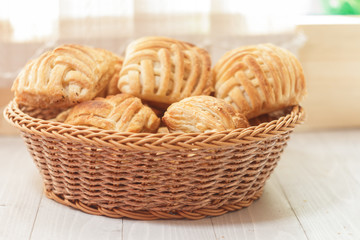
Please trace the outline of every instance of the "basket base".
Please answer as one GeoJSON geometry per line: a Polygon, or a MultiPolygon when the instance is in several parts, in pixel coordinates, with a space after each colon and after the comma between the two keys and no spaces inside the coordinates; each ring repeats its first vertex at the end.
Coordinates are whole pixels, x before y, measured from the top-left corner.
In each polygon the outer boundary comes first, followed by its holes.
{"type": "Polygon", "coordinates": [[[224,214],[228,212],[239,210],[245,207],[249,206],[262,195],[263,190],[261,189],[259,192],[255,193],[253,197],[246,201],[241,201],[237,204],[225,205],[221,206],[221,208],[215,209],[203,208],[192,211],[175,211],[170,213],[166,212],[156,211],[129,211],[118,208],[112,209],[105,209],[101,207],[94,207],[86,205],[79,201],[70,201],[61,196],[56,194],[51,191],[44,190],[45,195],[50,199],[54,200],[59,203],[82,211],[86,213],[94,215],[105,216],[115,218],[122,218],[124,217],[132,219],[141,220],[171,219],[187,219],[196,220],[211,216],[219,216],[224,214]]]}

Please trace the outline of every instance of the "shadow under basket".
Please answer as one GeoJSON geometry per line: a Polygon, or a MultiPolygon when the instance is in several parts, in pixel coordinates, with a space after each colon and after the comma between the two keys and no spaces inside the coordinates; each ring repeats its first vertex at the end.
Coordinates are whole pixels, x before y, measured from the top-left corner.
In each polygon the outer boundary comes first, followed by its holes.
{"type": "Polygon", "coordinates": [[[265,183],[274,169],[294,127],[303,121],[304,113],[300,106],[294,106],[276,119],[243,129],[198,134],[190,133],[125,133],[79,126],[75,126],[36,117],[46,118],[47,112],[43,111],[27,112],[12,101],[4,111],[5,118],[21,131],[22,136],[42,176],[46,196],[62,204],[70,206],[90,214],[101,215],[117,218],[125,217],[144,220],[161,219],[198,219],[208,216],[216,216],[248,206],[261,196],[265,183]]]}

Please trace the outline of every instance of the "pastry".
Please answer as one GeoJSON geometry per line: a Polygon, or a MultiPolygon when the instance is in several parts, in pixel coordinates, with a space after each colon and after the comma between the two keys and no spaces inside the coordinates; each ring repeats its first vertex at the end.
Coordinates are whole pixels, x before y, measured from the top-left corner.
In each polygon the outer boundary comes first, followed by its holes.
{"type": "Polygon", "coordinates": [[[159,127],[159,128],[157,132],[158,133],[169,133],[169,131],[167,127],[166,126],[163,126],[159,127]]]}
{"type": "MultiPolygon", "coordinates": [[[[98,97],[92,100],[81,103],[75,106],[67,113],[65,113],[66,117],[64,123],[68,124],[94,127],[107,130],[115,130],[123,132],[156,132],[160,124],[160,120],[150,108],[142,104],[140,99],[127,94],[118,94],[116,95],[112,95],[105,98],[98,97]]],[[[61,120],[61,117],[57,118],[61,120]]]]}
{"type": "Polygon", "coordinates": [[[303,98],[306,92],[304,75],[301,65],[294,55],[288,51],[270,44],[258,44],[260,45],[249,46],[238,48],[227,52],[216,64],[213,69],[213,75],[215,83],[215,97],[221,98],[235,107],[249,119],[260,115],[281,109],[288,106],[297,105],[303,98]]]}
{"type": "Polygon", "coordinates": [[[53,119],[50,119],[57,122],[65,122],[65,121],[69,115],[69,114],[72,110],[74,108],[70,108],[61,112],[53,119]]]}
{"type": "Polygon", "coordinates": [[[168,128],[170,132],[177,132],[196,133],[218,131],[229,130],[239,128],[245,128],[249,126],[249,123],[244,115],[236,111],[234,107],[224,101],[224,100],[209,96],[192,96],[172,104],[165,113],[162,119],[168,128]]]}
{"type": "Polygon", "coordinates": [[[184,98],[197,95],[209,95],[213,90],[213,84],[211,76],[211,61],[208,52],[189,43],[184,42],[164,37],[144,37],[133,42],[127,47],[124,62],[118,83],[118,87],[121,92],[131,94],[145,100],[157,103],[167,104],[167,106],[184,98]]]}
{"type": "Polygon", "coordinates": [[[15,99],[17,103],[34,107],[45,108],[53,107],[56,108],[67,108],[81,102],[89,100],[100,95],[105,95],[108,90],[106,88],[109,82],[120,68],[122,59],[107,50],[78,45],[63,45],[43,54],[37,58],[27,63],[23,70],[19,74],[11,89],[15,92],[15,99]]]}
{"type": "Polygon", "coordinates": [[[118,58],[117,62],[118,63],[114,65],[114,73],[111,78],[108,84],[107,85],[106,90],[104,95],[106,96],[111,95],[115,95],[121,92],[119,90],[117,87],[117,84],[122,66],[123,62],[123,58],[118,58]]]}

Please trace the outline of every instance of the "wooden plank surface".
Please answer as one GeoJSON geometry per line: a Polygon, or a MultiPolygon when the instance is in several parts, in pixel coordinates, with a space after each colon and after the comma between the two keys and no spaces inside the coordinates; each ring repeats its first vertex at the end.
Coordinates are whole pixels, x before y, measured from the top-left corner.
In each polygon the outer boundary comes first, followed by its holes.
{"type": "Polygon", "coordinates": [[[54,239],[122,239],[126,240],[149,239],[197,239],[201,240],[246,239],[360,239],[360,173],[360,129],[348,131],[301,133],[294,133],[272,177],[266,184],[263,196],[251,206],[242,210],[215,217],[195,221],[185,220],[173,220],[141,221],[125,219],[115,219],[87,214],[59,204],[43,196],[40,178],[20,138],[8,137],[0,137],[1,164],[0,173],[0,239],[54,239]]]}
{"type": "Polygon", "coordinates": [[[40,201],[42,197],[42,184],[36,168],[31,159],[21,139],[17,137],[15,138],[0,138],[0,222],[0,239],[29,239],[37,213],[40,201]]]}
{"type": "Polygon", "coordinates": [[[272,177],[267,183],[262,197],[249,207],[242,210],[214,218],[212,220],[214,224],[215,233],[218,239],[285,239],[283,240],[292,239],[306,239],[306,235],[302,227],[287,200],[276,178],[277,177],[272,177]]]}
{"type": "Polygon", "coordinates": [[[31,239],[35,240],[42,239],[76,239],[97,240],[99,239],[104,240],[111,239],[122,240],[122,219],[115,219],[99,216],[90,215],[59,204],[52,200],[48,199],[44,196],[39,207],[37,216],[34,223],[34,228],[31,234],[31,239]]]}
{"type": "Polygon", "coordinates": [[[128,220],[124,220],[124,239],[129,240],[136,240],[140,239],[147,240],[168,240],[166,239],[179,240],[183,239],[192,240],[204,239],[211,240],[216,240],[210,217],[199,220],[192,221],[186,220],[167,220],[145,221],[128,220]]]}
{"type": "Polygon", "coordinates": [[[351,130],[326,133],[317,133],[304,135],[307,137],[297,137],[293,138],[284,155],[284,159],[278,167],[277,172],[280,183],[289,201],[300,221],[310,239],[360,239],[360,179],[359,175],[360,171],[360,131],[349,131],[351,130]]]}

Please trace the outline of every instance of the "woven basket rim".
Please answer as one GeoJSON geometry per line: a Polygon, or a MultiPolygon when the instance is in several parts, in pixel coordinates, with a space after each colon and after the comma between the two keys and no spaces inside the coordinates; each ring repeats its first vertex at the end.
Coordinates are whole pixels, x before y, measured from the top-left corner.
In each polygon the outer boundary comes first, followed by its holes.
{"type": "Polygon", "coordinates": [[[240,128],[232,130],[227,130],[219,132],[195,133],[141,133],[121,132],[114,130],[106,130],[83,126],[76,126],[50,120],[45,120],[33,117],[23,112],[13,99],[5,108],[3,114],[5,119],[11,124],[22,131],[28,132],[33,134],[44,135],[58,139],[79,142],[85,141],[93,145],[113,147],[130,150],[146,150],[189,149],[210,148],[233,145],[240,143],[245,144],[266,139],[266,138],[275,137],[279,134],[293,130],[295,126],[302,123],[304,119],[304,109],[299,105],[292,106],[291,112],[275,120],[246,128],[240,128]]]}

